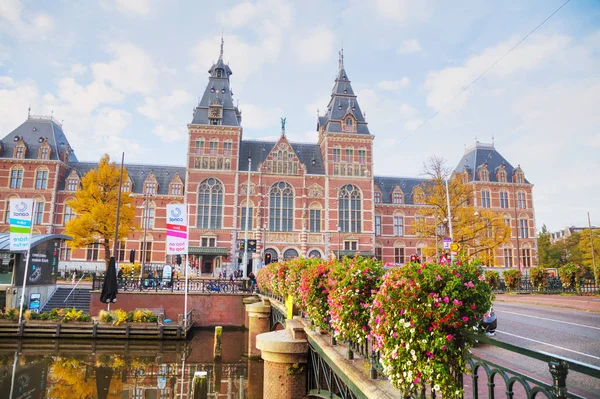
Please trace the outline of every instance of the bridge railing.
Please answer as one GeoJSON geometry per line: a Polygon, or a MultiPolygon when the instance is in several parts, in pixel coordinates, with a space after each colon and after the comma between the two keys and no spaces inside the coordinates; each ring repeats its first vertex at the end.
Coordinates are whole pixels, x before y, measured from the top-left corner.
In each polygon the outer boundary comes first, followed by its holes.
{"type": "Polygon", "coordinates": [[[592,295],[600,293],[599,287],[595,283],[594,279],[580,279],[578,286],[573,286],[565,287],[559,277],[551,277],[546,280],[544,284],[537,286],[534,285],[529,278],[525,277],[520,279],[518,287],[516,289],[510,290],[503,279],[500,279],[498,286],[494,291],[501,293],[511,292],[520,293],[560,294],[563,293],[568,293],[582,295],[592,295]]]}
{"type": "MultiPolygon", "coordinates": [[[[157,278],[123,278],[118,280],[118,289],[122,292],[183,292],[185,288],[185,279],[180,279],[164,280],[157,278]]],[[[203,279],[188,279],[188,292],[196,292],[218,294],[243,293],[250,293],[251,291],[249,280],[235,280],[203,279]]],[[[99,276],[94,276],[92,283],[92,290],[102,290],[103,278],[99,276]]]]}

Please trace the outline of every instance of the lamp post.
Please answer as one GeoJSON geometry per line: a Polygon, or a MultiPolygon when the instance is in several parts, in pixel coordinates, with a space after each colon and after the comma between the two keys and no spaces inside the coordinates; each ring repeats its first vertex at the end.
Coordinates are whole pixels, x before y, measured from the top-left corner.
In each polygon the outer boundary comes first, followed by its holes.
{"type": "Polygon", "coordinates": [[[145,192],[143,196],[144,200],[143,215],[142,221],[144,229],[143,236],[142,260],[140,271],[139,279],[138,283],[141,284],[142,277],[146,260],[147,246],[147,231],[149,219],[148,214],[148,203],[153,194],[145,192]]]}
{"type": "MultiPolygon", "coordinates": [[[[448,184],[448,179],[445,179],[446,193],[447,206],[448,218],[449,236],[450,235],[451,242],[453,242],[452,218],[451,213],[450,200],[448,184]]],[[[454,258],[453,251],[451,251],[451,260],[452,264],[454,262],[454,258]]]]}
{"type": "Polygon", "coordinates": [[[244,245],[243,268],[243,277],[246,278],[247,276],[248,252],[248,241],[249,219],[249,211],[250,191],[251,169],[251,157],[248,157],[248,170],[247,193],[246,198],[245,221],[245,236],[244,245]]]}
{"type": "Polygon", "coordinates": [[[341,257],[341,226],[339,225],[337,226],[338,236],[338,253],[337,260],[340,261],[341,257]]]}

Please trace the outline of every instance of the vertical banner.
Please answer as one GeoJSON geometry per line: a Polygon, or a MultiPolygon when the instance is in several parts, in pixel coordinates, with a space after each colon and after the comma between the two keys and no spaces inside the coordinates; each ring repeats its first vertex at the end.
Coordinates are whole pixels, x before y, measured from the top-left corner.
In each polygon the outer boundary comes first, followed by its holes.
{"type": "Polygon", "coordinates": [[[167,213],[166,234],[166,254],[172,254],[187,255],[188,251],[187,215],[186,206],[185,204],[167,204],[166,213],[167,213]]]}
{"type": "Polygon", "coordinates": [[[11,198],[9,203],[10,211],[9,217],[10,229],[10,251],[27,251],[30,247],[30,238],[33,210],[33,199],[15,198],[11,198]]]}

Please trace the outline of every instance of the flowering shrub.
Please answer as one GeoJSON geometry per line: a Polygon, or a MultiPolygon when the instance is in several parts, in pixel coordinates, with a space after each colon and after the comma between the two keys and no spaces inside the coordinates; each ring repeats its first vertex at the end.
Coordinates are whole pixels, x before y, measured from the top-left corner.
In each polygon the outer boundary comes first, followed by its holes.
{"type": "Polygon", "coordinates": [[[380,351],[380,360],[385,373],[394,385],[405,393],[419,391],[428,384],[443,397],[451,397],[461,393],[462,387],[458,385],[455,376],[466,371],[465,362],[471,343],[463,341],[461,333],[473,329],[479,319],[491,307],[491,289],[481,271],[472,264],[449,265],[409,263],[400,268],[394,268],[386,273],[382,284],[374,299],[369,324],[372,330],[373,346],[380,351]]]}
{"type": "Polygon", "coordinates": [[[275,280],[272,282],[273,292],[274,295],[280,296],[285,298],[287,293],[286,285],[285,281],[288,270],[288,262],[279,262],[275,264],[275,280]]]}
{"type": "Polygon", "coordinates": [[[577,264],[569,263],[559,268],[558,273],[561,281],[564,288],[574,288],[579,291],[579,281],[581,277],[585,272],[584,268],[577,264]]]}
{"type": "Polygon", "coordinates": [[[503,272],[503,276],[506,286],[509,291],[515,290],[519,288],[520,280],[522,277],[522,273],[517,269],[508,269],[503,272]]]}
{"type": "Polygon", "coordinates": [[[536,289],[541,290],[546,284],[549,274],[546,268],[542,266],[538,266],[530,269],[530,280],[532,284],[536,289]]]}
{"type": "Polygon", "coordinates": [[[276,269],[278,265],[277,263],[270,263],[259,270],[256,275],[257,279],[257,283],[260,291],[273,294],[274,290],[273,288],[275,281],[275,275],[276,269]]]}
{"type": "Polygon", "coordinates": [[[492,289],[496,289],[498,287],[500,279],[500,275],[497,271],[489,270],[484,272],[484,277],[485,275],[486,280],[492,289]]]}
{"type": "Polygon", "coordinates": [[[303,308],[306,313],[315,326],[326,330],[329,326],[328,318],[329,314],[329,309],[327,301],[328,297],[328,276],[332,265],[331,261],[328,262],[321,259],[309,263],[302,273],[300,278],[299,293],[303,308]]]}
{"type": "Polygon", "coordinates": [[[368,258],[357,257],[353,258],[345,258],[343,263],[336,263],[329,275],[329,290],[328,302],[330,317],[330,323],[335,335],[361,343],[369,336],[368,322],[374,295],[380,286],[383,273],[381,263],[368,258]]]}

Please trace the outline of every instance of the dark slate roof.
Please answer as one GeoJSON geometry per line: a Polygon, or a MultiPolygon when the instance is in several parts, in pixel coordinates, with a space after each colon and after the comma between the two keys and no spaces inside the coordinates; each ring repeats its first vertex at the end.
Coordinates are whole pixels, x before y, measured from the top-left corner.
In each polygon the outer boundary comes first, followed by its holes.
{"type": "Polygon", "coordinates": [[[411,205],[414,204],[412,194],[415,188],[429,181],[429,179],[425,179],[400,177],[374,176],[374,186],[379,188],[382,193],[382,204],[392,204],[391,194],[398,185],[404,194],[403,203],[411,205]]]}
{"type": "MultiPolygon", "coordinates": [[[[487,144],[477,141],[473,147],[468,149],[463,156],[456,167],[455,172],[461,173],[466,169],[471,176],[471,181],[479,181],[479,176],[478,172],[485,163],[486,163],[490,182],[498,182],[496,173],[503,165],[507,173],[507,181],[512,182],[513,176],[515,169],[495,148],[493,144],[487,144]]],[[[530,184],[529,180],[525,179],[526,184],[530,184]]]]}
{"type": "Polygon", "coordinates": [[[38,159],[38,153],[42,144],[41,139],[47,141],[51,149],[50,160],[63,160],[58,156],[69,149],[70,153],[69,162],[77,162],[77,158],[72,150],[65,134],[62,129],[62,124],[50,116],[37,116],[29,115],[27,120],[1,140],[3,150],[0,157],[5,158],[12,158],[15,145],[22,139],[27,147],[25,159],[38,159]]]}
{"type": "Polygon", "coordinates": [[[340,53],[340,61],[338,73],[335,82],[325,116],[319,116],[318,121],[317,130],[321,126],[326,126],[325,132],[341,133],[341,128],[340,123],[349,110],[353,114],[357,122],[357,134],[370,134],[368,127],[361,110],[347,74],[343,65],[343,53],[340,53]]]}
{"type": "Polygon", "coordinates": [[[233,102],[233,94],[228,77],[233,74],[228,65],[223,62],[223,40],[221,46],[221,52],[218,60],[209,70],[210,75],[208,84],[200,101],[194,111],[192,124],[209,124],[209,107],[216,102],[223,108],[222,117],[222,125],[227,126],[240,126],[241,122],[241,113],[233,102]]]}
{"type": "MultiPolygon", "coordinates": [[[[252,171],[258,171],[258,164],[264,162],[271,151],[277,143],[273,141],[264,141],[242,140],[240,152],[239,171],[248,171],[248,157],[252,157],[252,171]]],[[[307,174],[324,175],[325,171],[319,145],[308,143],[296,143],[290,142],[291,147],[296,153],[301,163],[305,164],[307,169],[307,174]]]]}
{"type": "MultiPolygon", "coordinates": [[[[177,172],[182,182],[185,183],[186,169],[184,166],[170,166],[156,165],[134,164],[124,164],[126,169],[132,182],[132,192],[142,194],[144,182],[150,173],[153,172],[158,184],[158,195],[168,195],[169,184],[177,172]]],[[[78,162],[70,164],[70,168],[64,180],[60,182],[59,190],[64,190],[66,185],[66,178],[74,168],[81,177],[90,170],[97,167],[97,163],[91,162],[78,162]]]]}

